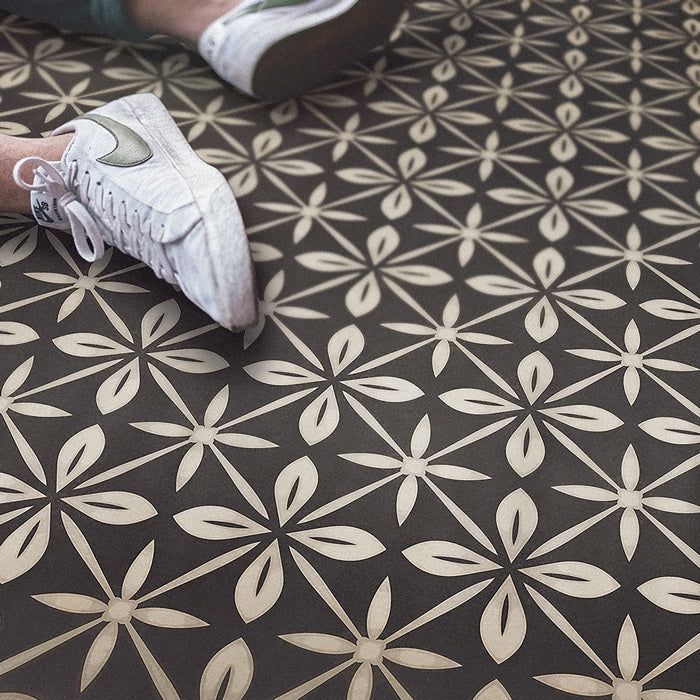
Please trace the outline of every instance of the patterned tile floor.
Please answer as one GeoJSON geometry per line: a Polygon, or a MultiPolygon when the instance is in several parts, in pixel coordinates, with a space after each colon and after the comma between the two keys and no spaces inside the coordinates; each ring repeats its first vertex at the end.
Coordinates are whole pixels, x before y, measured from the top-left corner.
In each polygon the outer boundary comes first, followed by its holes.
{"type": "Polygon", "coordinates": [[[91,266],[79,261],[67,237],[45,231],[22,217],[0,216],[0,463],[0,698],[72,699],[388,698],[506,700],[612,696],[617,700],[686,700],[698,691],[698,530],[700,417],[698,382],[700,179],[700,5],[698,1],[424,0],[415,2],[386,49],[311,96],[274,106],[251,103],[223,85],[197,57],[162,43],[130,45],[101,38],[68,35],[9,16],[0,16],[0,130],[39,136],[76,114],[136,90],[159,94],[201,157],[221,168],[239,197],[257,262],[265,322],[242,337],[222,332],[170,288],[118,252],[91,266]]]}

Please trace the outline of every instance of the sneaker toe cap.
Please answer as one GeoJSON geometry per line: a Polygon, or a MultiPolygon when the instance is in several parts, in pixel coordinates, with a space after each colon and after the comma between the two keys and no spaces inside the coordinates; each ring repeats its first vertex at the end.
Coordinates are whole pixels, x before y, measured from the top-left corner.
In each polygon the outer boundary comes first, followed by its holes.
{"type": "Polygon", "coordinates": [[[184,293],[197,305],[228,330],[241,330],[254,325],[258,318],[257,294],[253,264],[243,222],[232,192],[227,184],[212,192],[199,220],[184,237],[169,246],[178,271],[179,283],[184,293]]]}

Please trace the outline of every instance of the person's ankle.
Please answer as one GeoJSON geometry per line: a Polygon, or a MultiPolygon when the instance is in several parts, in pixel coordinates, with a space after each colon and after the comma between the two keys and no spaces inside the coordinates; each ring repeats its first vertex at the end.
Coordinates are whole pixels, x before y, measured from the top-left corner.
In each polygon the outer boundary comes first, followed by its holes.
{"type": "Polygon", "coordinates": [[[204,0],[200,2],[193,2],[189,0],[129,0],[129,9],[131,16],[136,23],[144,29],[196,44],[204,30],[213,22],[239,4],[243,0],[204,0]]]}
{"type": "Polygon", "coordinates": [[[50,162],[60,161],[74,135],[70,133],[64,135],[52,136],[44,138],[25,138],[3,137],[0,146],[0,211],[23,214],[29,214],[31,210],[29,193],[14,182],[12,172],[16,163],[23,158],[31,156],[39,157],[50,162]]]}

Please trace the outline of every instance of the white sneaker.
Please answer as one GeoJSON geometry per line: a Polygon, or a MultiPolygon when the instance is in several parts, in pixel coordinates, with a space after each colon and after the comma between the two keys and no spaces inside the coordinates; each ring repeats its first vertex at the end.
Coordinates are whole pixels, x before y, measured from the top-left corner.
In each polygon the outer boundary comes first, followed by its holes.
{"type": "Polygon", "coordinates": [[[407,4],[407,0],[243,0],[239,5],[210,25],[200,37],[199,52],[222,78],[244,93],[266,100],[277,100],[304,93],[364,55],[387,38],[407,4]]]}
{"type": "Polygon", "coordinates": [[[55,130],[53,134],[76,133],[59,163],[33,157],[21,159],[12,171],[17,184],[30,191],[34,216],[40,225],[71,231],[79,254],[88,262],[102,257],[105,242],[146,263],[161,278],[180,287],[193,302],[223,326],[234,331],[254,324],[257,316],[257,296],[248,242],[238,207],[226,179],[196,155],[159,99],[151,94],[139,94],[119,99],[73,120],[55,130]],[[33,181],[23,178],[32,171],[33,181]]]}

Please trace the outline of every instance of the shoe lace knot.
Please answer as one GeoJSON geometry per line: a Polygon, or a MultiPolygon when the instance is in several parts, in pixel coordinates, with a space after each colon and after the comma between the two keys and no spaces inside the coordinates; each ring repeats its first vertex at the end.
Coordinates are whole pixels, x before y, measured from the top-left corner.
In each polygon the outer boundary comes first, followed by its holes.
{"type": "Polygon", "coordinates": [[[63,173],[52,163],[37,157],[29,157],[18,161],[13,170],[13,177],[17,185],[29,191],[41,192],[55,200],[54,206],[63,220],[68,222],[77,252],[88,262],[93,262],[104,255],[105,241],[145,263],[161,278],[172,283],[177,282],[177,277],[160,244],[155,241],[151,235],[152,223],[148,217],[140,217],[138,210],[127,208],[126,202],[117,200],[100,179],[95,180],[87,171],[79,173],[77,161],[71,161],[66,165],[63,173]],[[21,176],[25,166],[33,170],[34,182],[30,183],[21,176]],[[102,233],[93,215],[78,195],[78,191],[104,225],[102,233]]]}
{"type": "Polygon", "coordinates": [[[69,164],[64,176],[55,165],[39,157],[27,157],[18,161],[13,169],[13,178],[17,185],[28,191],[42,192],[54,198],[60,215],[68,221],[76,249],[82,258],[89,262],[100,259],[104,254],[104,242],[93,217],[71,189],[71,183],[75,178],[77,167],[75,163],[69,164]],[[22,172],[25,167],[31,167],[35,180],[31,183],[22,178],[22,172]]]}

